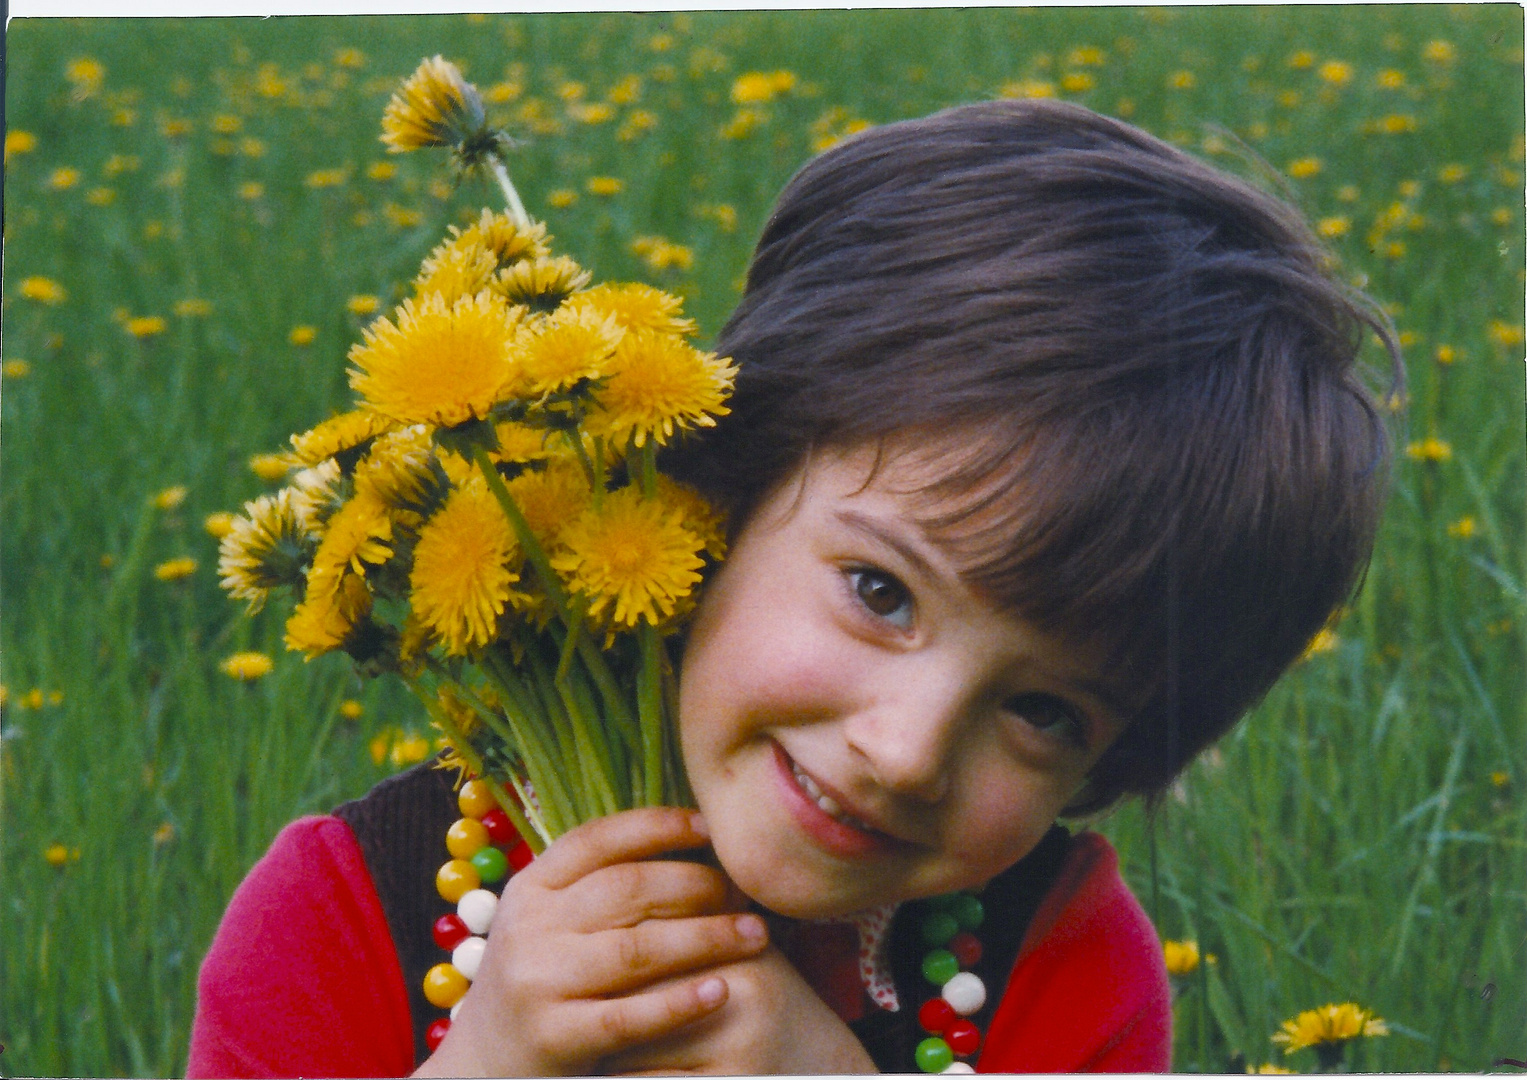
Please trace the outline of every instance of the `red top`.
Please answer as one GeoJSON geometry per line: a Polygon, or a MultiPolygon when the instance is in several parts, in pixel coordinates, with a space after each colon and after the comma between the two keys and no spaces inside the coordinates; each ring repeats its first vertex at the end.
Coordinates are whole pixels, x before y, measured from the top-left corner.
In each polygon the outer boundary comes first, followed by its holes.
{"type": "MultiPolygon", "coordinates": [[[[314,816],[298,820],[285,828],[235,892],[201,969],[187,1074],[191,1077],[405,1076],[415,1068],[408,994],[385,918],[355,836],[339,818],[314,816]]],[[[981,1072],[1166,1071],[1170,1064],[1170,994],[1160,945],[1148,919],[1117,874],[1117,856],[1104,837],[1084,832],[1075,838],[1057,881],[1034,916],[976,1063],[981,1072]]]]}

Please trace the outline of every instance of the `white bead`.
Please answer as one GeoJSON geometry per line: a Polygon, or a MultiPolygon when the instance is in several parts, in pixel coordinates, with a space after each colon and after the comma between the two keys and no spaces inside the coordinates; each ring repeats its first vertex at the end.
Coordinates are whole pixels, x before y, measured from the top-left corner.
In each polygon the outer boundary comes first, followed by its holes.
{"type": "Polygon", "coordinates": [[[956,1061],[952,1063],[941,1072],[944,1074],[974,1074],[975,1070],[969,1063],[956,1061]]]}
{"type": "Polygon", "coordinates": [[[471,932],[475,934],[485,934],[491,926],[499,899],[491,891],[484,889],[474,889],[463,895],[458,903],[457,913],[471,932]]]}
{"type": "Polygon", "coordinates": [[[475,980],[486,945],[485,937],[467,937],[455,947],[452,953],[451,962],[468,980],[475,980]]]}
{"type": "Polygon", "coordinates": [[[942,992],[943,997],[960,1016],[968,1016],[980,1010],[986,1001],[986,989],[979,977],[970,972],[961,972],[945,983],[942,992]]]}
{"type": "Polygon", "coordinates": [[[455,1020],[460,1010],[465,999],[465,994],[462,999],[458,1000],[450,1009],[449,1014],[449,1018],[453,1021],[455,1020]]]}

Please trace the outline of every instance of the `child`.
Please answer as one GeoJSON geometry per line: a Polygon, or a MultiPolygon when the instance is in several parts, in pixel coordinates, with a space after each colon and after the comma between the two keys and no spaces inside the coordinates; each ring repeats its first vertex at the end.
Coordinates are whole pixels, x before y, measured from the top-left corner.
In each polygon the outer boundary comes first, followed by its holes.
{"type": "Polygon", "coordinates": [[[568,833],[506,886],[476,980],[438,1051],[426,1053],[420,975],[442,955],[429,940],[442,835],[456,813],[448,777],[423,767],[385,782],[364,799],[288,827],[236,894],[203,968],[190,1062],[192,1075],[468,1075],[650,1071],[837,1072],[913,1069],[923,1001],[938,994],[917,968],[957,919],[969,1032],[938,1023],[982,1071],[1165,1070],[1170,1062],[1170,1000],[1158,941],[1099,835],[1057,827],[1056,816],[1096,812],[1128,794],[1154,795],[1255,703],[1353,589],[1370,550],[1383,495],[1386,433],[1354,362],[1364,327],[1392,341],[1381,317],[1326,276],[1319,248],[1294,210],[1126,125],[1053,101],[972,105],[862,133],[811,162],[788,185],[758,245],[743,299],[717,344],[741,368],[730,417],[702,438],[671,448],[663,466],[728,509],[733,550],[708,585],[682,647],[679,713],[683,754],[700,810],[620,813],[568,833]],[[658,857],[710,844],[720,867],[658,857]]]}

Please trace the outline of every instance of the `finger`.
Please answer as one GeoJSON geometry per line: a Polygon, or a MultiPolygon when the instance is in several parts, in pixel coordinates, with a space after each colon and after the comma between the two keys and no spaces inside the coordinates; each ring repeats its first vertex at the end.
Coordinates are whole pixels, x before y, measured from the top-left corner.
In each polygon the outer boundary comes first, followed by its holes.
{"type": "Polygon", "coordinates": [[[726,1003],[728,990],[725,980],[714,974],[681,981],[622,997],[583,1001],[563,1012],[567,1020],[567,1029],[563,1037],[591,1055],[601,1058],[668,1035],[710,1015],[726,1003]]]}
{"type": "Polygon", "coordinates": [[[709,833],[699,812],[670,808],[645,808],[607,815],[574,828],[556,840],[532,864],[545,887],[555,889],[562,888],[598,869],[617,863],[647,859],[666,852],[697,848],[708,843],[709,833]]]}
{"type": "Polygon", "coordinates": [[[620,863],[599,869],[579,879],[564,891],[567,929],[582,932],[633,926],[648,919],[687,918],[741,911],[733,901],[733,889],[724,873],[690,861],[648,861],[620,863]]]}
{"type": "Polygon", "coordinates": [[[754,914],[712,916],[700,918],[651,920],[626,928],[604,930],[585,936],[586,954],[579,966],[579,980],[585,995],[630,993],[655,981],[746,958],[755,955],[767,946],[767,929],[761,918],[754,914]]]}

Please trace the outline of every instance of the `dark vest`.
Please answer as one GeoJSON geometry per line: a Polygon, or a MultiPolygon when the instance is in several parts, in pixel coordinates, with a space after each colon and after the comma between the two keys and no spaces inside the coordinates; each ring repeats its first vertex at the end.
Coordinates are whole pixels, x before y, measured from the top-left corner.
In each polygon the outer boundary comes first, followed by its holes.
{"type": "MultiPolygon", "coordinates": [[[[428,1058],[423,1032],[444,1013],[423,998],[422,981],[429,968],[449,958],[432,940],[433,921],[455,909],[435,891],[435,870],[450,857],[445,846],[446,829],[458,818],[452,771],[435,769],[429,761],[379,783],[365,796],[335,808],[334,815],[349,824],[358,841],[396,948],[409,998],[417,1064],[428,1058]]],[[[989,883],[980,895],[987,915],[979,933],[984,953],[974,969],[991,992],[984,1008],[972,1018],[983,1032],[987,1029],[1029,923],[1043,896],[1055,881],[1069,846],[1070,835],[1055,825],[1029,855],[989,883]]],[[[916,1023],[917,1008],[934,989],[921,977],[921,960],[928,950],[919,937],[924,907],[915,902],[900,906],[890,929],[889,957],[902,1008],[894,1014],[869,1005],[863,1018],[849,1025],[883,1072],[918,1072],[912,1053],[924,1034],[916,1023]]]]}

